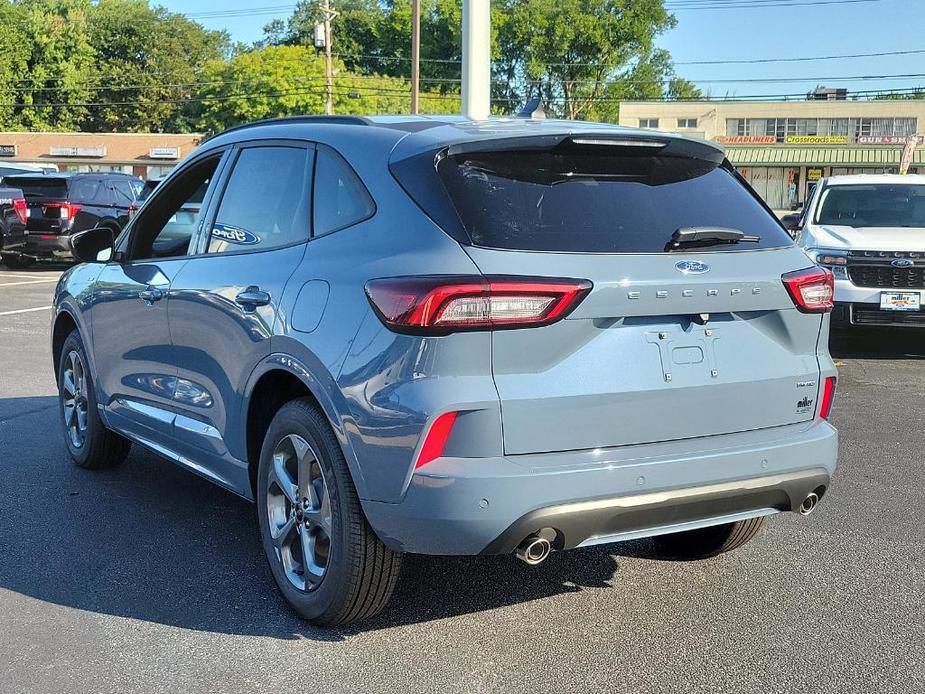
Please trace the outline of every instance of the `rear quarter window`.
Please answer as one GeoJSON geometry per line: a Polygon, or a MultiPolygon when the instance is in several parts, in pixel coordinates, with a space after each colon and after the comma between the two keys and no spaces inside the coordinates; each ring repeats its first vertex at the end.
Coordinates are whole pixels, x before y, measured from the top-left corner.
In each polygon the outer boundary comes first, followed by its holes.
{"type": "Polygon", "coordinates": [[[516,250],[606,253],[661,253],[676,230],[691,227],[726,227],[761,237],[759,242],[730,246],[698,248],[697,252],[782,247],[792,244],[792,240],[759,200],[727,168],[701,159],[617,152],[611,147],[476,152],[446,156],[438,164],[439,176],[473,245],[516,250]]]}

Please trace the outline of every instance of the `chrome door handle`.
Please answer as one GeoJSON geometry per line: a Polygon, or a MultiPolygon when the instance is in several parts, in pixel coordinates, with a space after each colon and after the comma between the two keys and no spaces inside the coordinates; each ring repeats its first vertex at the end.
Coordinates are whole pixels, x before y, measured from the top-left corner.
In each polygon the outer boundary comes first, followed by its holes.
{"type": "Polygon", "coordinates": [[[156,287],[150,286],[145,289],[140,291],[138,295],[147,305],[152,305],[153,303],[162,299],[164,295],[163,291],[156,287]]]}
{"type": "Polygon", "coordinates": [[[246,310],[252,310],[258,307],[265,306],[270,303],[271,298],[269,293],[260,289],[256,286],[250,286],[238,294],[234,300],[246,310]]]}

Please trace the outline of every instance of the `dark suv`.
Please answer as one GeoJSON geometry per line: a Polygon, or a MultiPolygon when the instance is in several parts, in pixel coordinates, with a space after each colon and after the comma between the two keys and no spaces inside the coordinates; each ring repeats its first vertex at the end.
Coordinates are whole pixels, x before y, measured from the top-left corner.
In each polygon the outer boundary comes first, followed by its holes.
{"type": "Polygon", "coordinates": [[[142,188],[141,180],[128,174],[101,172],[91,173],[22,174],[4,177],[4,184],[22,190],[27,203],[28,215],[26,228],[27,239],[19,257],[12,261],[19,265],[29,265],[37,258],[71,258],[68,236],[74,233],[99,226],[110,228],[114,233],[118,233],[127,221],[129,208],[134,204],[142,188]]]}

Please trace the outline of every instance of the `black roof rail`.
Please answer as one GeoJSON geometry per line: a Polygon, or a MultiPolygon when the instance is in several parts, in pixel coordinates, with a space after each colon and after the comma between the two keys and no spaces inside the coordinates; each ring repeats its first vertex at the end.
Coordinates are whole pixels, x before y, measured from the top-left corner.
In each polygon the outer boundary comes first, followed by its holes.
{"type": "Polygon", "coordinates": [[[281,124],[294,123],[359,125],[366,126],[373,124],[368,119],[358,116],[312,115],[303,115],[299,116],[290,116],[264,119],[231,127],[204,139],[204,141],[220,135],[265,125],[281,124]]]}

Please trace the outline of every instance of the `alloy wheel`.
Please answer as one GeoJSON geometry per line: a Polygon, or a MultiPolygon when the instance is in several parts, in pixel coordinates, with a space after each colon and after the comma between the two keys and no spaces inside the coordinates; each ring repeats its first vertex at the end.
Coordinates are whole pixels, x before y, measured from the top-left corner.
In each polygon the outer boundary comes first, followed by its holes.
{"type": "Polygon", "coordinates": [[[82,448],[85,444],[88,432],[88,416],[89,402],[87,396],[87,372],[82,358],[78,351],[71,349],[66,358],[66,362],[62,377],[62,411],[65,428],[68,438],[73,448],[78,449],[82,448]]]}
{"type": "Polygon", "coordinates": [[[303,437],[296,434],[289,434],[279,441],[274,450],[267,488],[267,503],[268,525],[276,557],[290,583],[299,590],[308,592],[319,586],[327,570],[332,540],[332,517],[329,487],[318,455],[303,437]]]}

